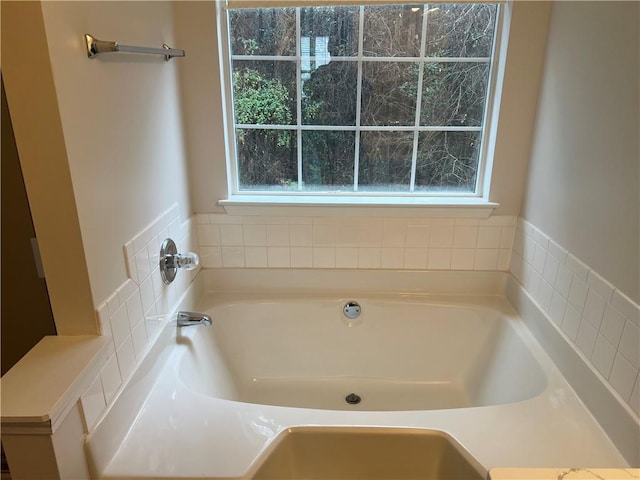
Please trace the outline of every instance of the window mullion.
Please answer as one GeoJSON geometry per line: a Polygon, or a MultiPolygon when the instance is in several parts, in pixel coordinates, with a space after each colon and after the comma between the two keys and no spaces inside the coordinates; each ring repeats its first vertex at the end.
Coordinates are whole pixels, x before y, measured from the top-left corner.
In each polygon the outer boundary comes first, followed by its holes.
{"type": "Polygon", "coordinates": [[[297,188],[300,192],[303,188],[303,176],[302,139],[302,90],[301,67],[301,9],[296,7],[296,93],[296,135],[297,169],[297,188]]]}
{"type": "Polygon", "coordinates": [[[428,5],[423,5],[423,13],[421,37],[420,55],[418,79],[418,83],[416,103],[415,125],[410,181],[410,192],[415,191],[415,184],[417,165],[417,157],[419,137],[419,132],[421,113],[422,96],[424,73],[424,61],[426,50],[427,18],[428,18],[428,5]]]}
{"type": "Polygon", "coordinates": [[[357,66],[356,112],[355,127],[355,140],[354,163],[354,191],[358,191],[359,179],[359,158],[361,129],[360,131],[361,112],[362,94],[361,96],[362,84],[362,71],[363,67],[362,56],[363,54],[364,6],[360,6],[359,9],[358,47],[357,66]]]}
{"type": "MultiPolygon", "coordinates": [[[[411,63],[419,59],[427,63],[491,63],[491,57],[428,57],[424,56],[420,57],[397,57],[374,56],[366,58],[368,62],[384,62],[411,63]]],[[[232,55],[231,60],[248,61],[252,60],[267,61],[295,61],[301,59],[301,55],[232,55]]],[[[331,58],[333,61],[354,62],[358,62],[358,56],[348,57],[335,56],[331,58]]],[[[316,63],[319,57],[314,55],[304,58],[316,63]]]]}

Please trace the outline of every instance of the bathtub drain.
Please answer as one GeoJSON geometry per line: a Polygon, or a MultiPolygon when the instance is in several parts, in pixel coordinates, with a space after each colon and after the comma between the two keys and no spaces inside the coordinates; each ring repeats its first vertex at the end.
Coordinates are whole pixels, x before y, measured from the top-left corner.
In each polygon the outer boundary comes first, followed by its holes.
{"type": "Polygon", "coordinates": [[[345,401],[349,404],[354,405],[359,404],[361,401],[361,397],[354,393],[351,393],[345,397],[345,401]]]}

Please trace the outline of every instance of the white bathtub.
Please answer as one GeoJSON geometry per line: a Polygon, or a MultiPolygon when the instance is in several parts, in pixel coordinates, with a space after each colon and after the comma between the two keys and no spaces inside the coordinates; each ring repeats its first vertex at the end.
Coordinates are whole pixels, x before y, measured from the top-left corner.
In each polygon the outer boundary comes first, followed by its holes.
{"type": "Polygon", "coordinates": [[[179,328],[170,323],[106,417],[88,437],[87,447],[96,477],[108,479],[248,478],[257,467],[256,461],[282,431],[300,426],[379,427],[439,430],[456,439],[486,470],[497,467],[627,467],[625,461],[504,297],[505,275],[496,272],[399,274],[370,272],[248,271],[205,272],[192,289],[193,297],[180,308],[211,313],[214,325],[179,328]],[[362,304],[361,317],[350,323],[342,314],[342,305],[352,299],[362,304]],[[346,404],[345,397],[352,392],[363,398],[358,405],[346,404]]]}
{"type": "Polygon", "coordinates": [[[505,404],[533,398],[545,391],[546,375],[506,316],[493,309],[476,306],[459,306],[396,298],[335,298],[331,299],[282,299],[278,301],[246,301],[219,305],[207,311],[214,319],[213,327],[181,331],[192,343],[180,361],[180,377],[190,389],[212,397],[250,403],[319,409],[383,411],[450,409],[505,404]],[[346,302],[356,300],[362,307],[361,316],[350,321],[341,311],[346,302]],[[357,404],[348,404],[345,399],[348,394],[355,394],[362,400],[357,404]]]}

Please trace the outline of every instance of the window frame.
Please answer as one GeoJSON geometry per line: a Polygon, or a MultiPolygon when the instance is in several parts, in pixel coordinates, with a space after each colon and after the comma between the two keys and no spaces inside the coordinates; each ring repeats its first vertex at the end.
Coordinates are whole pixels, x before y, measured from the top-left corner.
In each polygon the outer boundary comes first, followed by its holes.
{"type": "MultiPolygon", "coordinates": [[[[227,172],[228,198],[218,201],[229,213],[270,213],[270,207],[278,208],[300,206],[312,207],[310,212],[316,212],[318,207],[329,207],[328,214],[344,207],[354,207],[357,213],[359,207],[438,207],[446,209],[447,215],[456,211],[464,216],[489,216],[499,204],[489,201],[490,184],[501,94],[500,88],[504,74],[506,51],[503,36],[505,28],[505,0],[490,1],[497,5],[493,45],[489,65],[487,95],[483,115],[483,124],[479,127],[419,127],[414,125],[403,127],[373,127],[354,125],[352,131],[430,131],[461,131],[470,130],[481,131],[481,147],[479,151],[475,192],[437,191],[398,191],[394,192],[350,191],[333,191],[285,190],[263,191],[240,190],[236,154],[235,122],[233,104],[232,61],[230,34],[230,19],[223,1],[217,3],[218,35],[224,131],[227,172]]],[[[487,57],[428,57],[422,48],[419,57],[403,57],[410,59],[405,61],[420,61],[421,65],[431,62],[441,63],[448,62],[458,63],[485,60],[487,57]]],[[[332,130],[331,126],[315,125],[302,125],[300,115],[300,98],[296,101],[298,109],[296,124],[291,126],[290,130],[297,133],[299,142],[303,130],[332,130]]],[[[296,56],[285,57],[299,66],[303,59],[300,42],[300,6],[296,11],[297,24],[296,41],[296,56]]],[[[365,57],[360,50],[357,55],[348,58],[362,65],[363,61],[398,61],[398,57],[365,57]]],[[[357,186],[358,157],[356,150],[354,165],[354,184],[357,186]]],[[[413,187],[415,172],[415,156],[414,152],[411,184],[413,187]]],[[[297,91],[301,87],[299,67],[297,69],[297,91]]],[[[298,152],[298,174],[300,178],[302,161],[298,152]]],[[[490,3],[485,1],[466,1],[463,3],[490,3]]],[[[266,58],[259,56],[241,56],[249,61],[253,57],[266,58]]],[[[364,0],[360,6],[362,10],[368,3],[364,0]]],[[[440,4],[461,2],[436,2],[440,4]]],[[[264,128],[274,128],[270,124],[264,128]]],[[[364,16],[360,11],[360,20],[364,16]]],[[[361,28],[358,36],[362,36],[361,28]]],[[[299,209],[292,210],[300,213],[299,209]]]]}

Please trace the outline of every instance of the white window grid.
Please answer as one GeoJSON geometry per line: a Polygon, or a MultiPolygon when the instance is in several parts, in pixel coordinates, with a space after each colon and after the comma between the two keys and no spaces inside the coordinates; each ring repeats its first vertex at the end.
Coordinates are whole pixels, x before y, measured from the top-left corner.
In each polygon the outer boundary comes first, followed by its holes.
{"type": "Polygon", "coordinates": [[[356,113],[355,126],[302,124],[302,62],[326,61],[325,57],[317,57],[313,55],[301,55],[301,7],[295,7],[296,23],[296,55],[279,56],[275,55],[245,55],[231,54],[229,15],[226,19],[223,37],[226,42],[228,59],[225,65],[228,72],[227,102],[230,106],[231,137],[234,141],[226,146],[231,153],[231,190],[235,195],[294,196],[298,195],[311,196],[336,195],[336,190],[319,191],[315,190],[304,190],[303,179],[302,131],[346,131],[355,132],[354,172],[353,192],[340,190],[338,194],[365,196],[481,197],[485,170],[490,118],[493,102],[499,43],[499,35],[501,28],[501,4],[496,2],[496,16],[493,37],[492,53],[490,57],[438,57],[426,55],[426,43],[430,4],[423,4],[420,55],[415,57],[387,56],[363,56],[364,30],[364,5],[359,6],[358,54],[350,56],[332,56],[330,61],[343,62],[357,62],[356,113]],[[425,63],[485,63],[489,65],[488,80],[482,126],[446,126],[420,125],[422,101],[422,88],[417,89],[415,125],[397,126],[375,126],[361,125],[362,69],[365,62],[377,62],[418,63],[418,87],[422,86],[425,63]],[[288,125],[268,124],[236,124],[233,109],[231,67],[233,60],[256,61],[284,61],[296,63],[296,123],[288,125]],[[237,129],[270,130],[287,130],[296,132],[298,191],[288,190],[265,191],[255,190],[240,190],[235,147],[237,129]],[[428,131],[443,132],[481,132],[475,187],[473,192],[415,190],[419,133],[428,131]],[[383,132],[414,132],[409,192],[388,191],[358,192],[360,132],[368,131],[383,132]]]}

